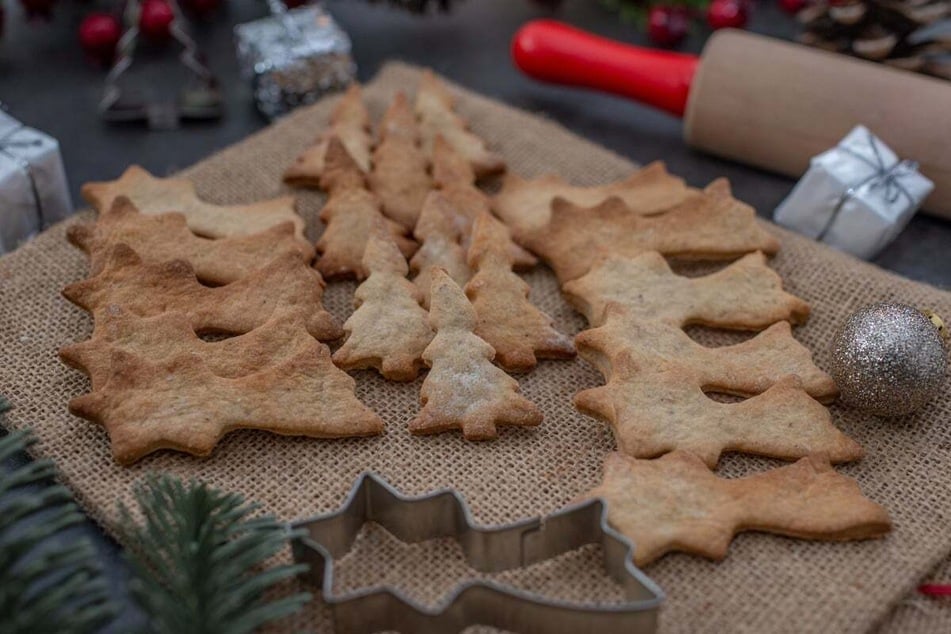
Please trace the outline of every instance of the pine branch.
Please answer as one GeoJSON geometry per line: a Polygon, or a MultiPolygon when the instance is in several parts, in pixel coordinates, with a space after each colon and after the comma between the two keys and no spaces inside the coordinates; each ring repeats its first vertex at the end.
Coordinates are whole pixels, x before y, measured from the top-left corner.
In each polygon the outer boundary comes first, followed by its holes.
{"type": "MultiPolygon", "coordinates": [[[[0,474],[0,630],[6,634],[49,632],[83,634],[97,632],[115,616],[115,610],[109,601],[109,591],[95,557],[95,551],[88,539],[55,539],[60,532],[81,522],[82,517],[66,488],[51,482],[56,470],[50,460],[37,460],[14,466],[0,474]]],[[[0,466],[22,452],[36,440],[27,432],[17,431],[0,438],[0,466]]],[[[0,396],[0,416],[10,405],[0,396]]]]}
{"type": "Polygon", "coordinates": [[[272,601],[265,600],[264,594],[278,583],[306,570],[305,565],[284,565],[263,569],[265,562],[281,550],[291,536],[272,516],[249,518],[256,506],[245,504],[241,496],[222,492],[195,481],[184,482],[169,475],[150,475],[144,483],[136,488],[135,497],[144,521],[137,523],[129,509],[120,504],[122,533],[128,548],[127,556],[136,576],[130,587],[134,599],[151,618],[145,630],[150,634],[240,634],[252,632],[262,625],[294,613],[312,597],[303,593],[272,601]]]}

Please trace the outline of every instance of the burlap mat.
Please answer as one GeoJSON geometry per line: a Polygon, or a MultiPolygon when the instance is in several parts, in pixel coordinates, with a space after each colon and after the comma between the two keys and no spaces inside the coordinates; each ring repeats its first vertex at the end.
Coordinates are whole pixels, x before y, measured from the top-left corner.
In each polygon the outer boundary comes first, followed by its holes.
{"type": "MultiPolygon", "coordinates": [[[[385,418],[389,431],[379,439],[332,441],[286,438],[253,431],[233,433],[205,461],[164,451],[126,469],[113,463],[104,431],[67,413],[67,400],[88,390],[86,378],[57,361],[57,347],[89,336],[92,320],[60,296],[61,287],[86,275],[85,258],[64,240],[66,225],[61,223],[0,262],[0,389],[15,405],[4,424],[18,428],[32,425],[40,440],[35,453],[53,458],[86,511],[110,531],[117,501],[129,501],[131,485],[150,469],[200,478],[222,489],[240,492],[282,518],[292,519],[335,508],[361,472],[372,468],[409,494],[452,485],[466,496],[477,519],[485,523],[506,522],[555,510],[599,481],[601,457],[614,446],[605,425],[577,414],[569,402],[573,392],[600,384],[600,376],[583,362],[545,362],[521,380],[523,392],[541,407],[547,420],[536,430],[505,431],[496,443],[467,443],[456,433],[424,438],[410,437],[404,426],[417,410],[419,381],[406,385],[383,382],[373,373],[358,373],[358,395],[385,418]]],[[[894,519],[894,531],[886,540],[826,545],[751,533],[737,538],[726,561],[717,564],[679,554],[667,556],[646,570],[670,595],[662,616],[663,632],[868,632],[880,623],[923,577],[951,553],[951,468],[951,425],[947,424],[951,401],[947,392],[915,417],[885,422],[835,408],[837,424],[867,448],[867,458],[842,470],[857,479],[868,496],[886,506],[894,519]]],[[[815,351],[819,366],[828,366],[827,348],[833,331],[849,312],[873,300],[899,300],[951,314],[951,294],[900,278],[775,228],[784,245],[774,263],[790,290],[813,304],[813,318],[795,334],[815,351]]],[[[552,170],[580,183],[596,183],[623,177],[633,164],[544,120],[461,90],[460,110],[471,119],[472,127],[503,152],[513,170],[528,176],[552,170]]],[[[280,172],[325,122],[333,104],[325,100],[187,170],[203,196],[220,203],[249,201],[280,193],[280,172]]],[[[429,602],[443,595],[468,573],[454,543],[403,546],[381,531],[372,529],[340,570],[340,588],[388,581],[429,602]]],[[[512,583],[566,598],[613,601],[617,593],[601,574],[596,549],[589,548],[534,568],[501,576],[512,583]]],[[[528,275],[535,302],[553,316],[561,330],[575,334],[584,324],[560,297],[552,275],[542,268],[528,275]]],[[[392,63],[365,90],[372,112],[378,117],[395,90],[415,87],[418,70],[392,63]]],[[[351,284],[334,284],[325,296],[328,307],[342,320],[350,310],[351,284]]],[[[729,455],[719,471],[730,477],[771,466],[769,461],[729,455]]],[[[300,206],[313,234],[321,196],[302,193],[300,206]]],[[[930,631],[937,621],[904,620],[901,613],[894,618],[906,630],[930,631]]],[[[309,626],[326,633],[330,629],[320,608],[313,607],[309,626]]],[[[727,340],[720,334],[698,331],[696,336],[709,344],[727,340]]]]}

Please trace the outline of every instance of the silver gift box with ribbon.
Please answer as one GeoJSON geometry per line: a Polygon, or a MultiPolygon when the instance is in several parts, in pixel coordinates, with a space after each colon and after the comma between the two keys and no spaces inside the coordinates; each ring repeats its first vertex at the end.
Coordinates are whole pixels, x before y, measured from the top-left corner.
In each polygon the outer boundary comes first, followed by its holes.
{"type": "Polygon", "coordinates": [[[872,259],[902,231],[921,203],[933,189],[933,183],[917,171],[917,164],[910,160],[902,160],[865,126],[857,126],[835,147],[813,158],[809,169],[785,200],[776,209],[774,219],[777,223],[863,259],[872,259]]]}
{"type": "Polygon", "coordinates": [[[288,11],[282,0],[267,0],[272,16],[235,26],[234,31],[237,56],[243,75],[251,81],[254,100],[260,112],[272,119],[280,116],[301,105],[312,103],[324,95],[345,88],[355,78],[356,66],[351,55],[351,42],[348,36],[320,5],[308,5],[288,11]]]}
{"type": "Polygon", "coordinates": [[[25,126],[7,114],[0,112],[0,253],[9,252],[47,226],[70,215],[73,210],[58,142],[46,134],[25,126]]]}

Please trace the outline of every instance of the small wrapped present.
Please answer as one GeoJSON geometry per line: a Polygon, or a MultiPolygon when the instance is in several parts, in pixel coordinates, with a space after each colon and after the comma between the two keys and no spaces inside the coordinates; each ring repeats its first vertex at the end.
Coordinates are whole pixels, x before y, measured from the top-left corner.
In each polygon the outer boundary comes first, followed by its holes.
{"type": "Polygon", "coordinates": [[[71,214],[73,210],[58,142],[46,134],[25,126],[5,113],[0,112],[0,253],[12,251],[21,243],[45,227],[71,214]]]}
{"type": "Polygon", "coordinates": [[[287,113],[297,106],[314,102],[327,93],[337,91],[348,85],[355,77],[356,67],[351,56],[351,42],[348,36],[319,5],[304,6],[288,11],[281,0],[268,0],[272,16],[236,26],[234,30],[237,54],[243,76],[252,81],[252,90],[257,107],[267,118],[274,118],[287,113]]]}
{"type": "Polygon", "coordinates": [[[933,189],[933,183],[917,171],[917,164],[909,160],[900,160],[893,151],[864,126],[857,126],[835,147],[813,158],[809,169],[792,191],[775,211],[774,220],[781,225],[864,259],[872,259],[900,233],[923,201],[933,189]]]}

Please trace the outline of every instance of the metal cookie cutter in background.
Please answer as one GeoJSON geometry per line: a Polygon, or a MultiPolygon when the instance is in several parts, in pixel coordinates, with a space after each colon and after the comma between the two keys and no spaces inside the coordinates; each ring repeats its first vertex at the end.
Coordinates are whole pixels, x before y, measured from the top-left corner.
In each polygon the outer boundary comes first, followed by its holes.
{"type": "Polygon", "coordinates": [[[168,0],[175,17],[169,28],[169,36],[183,48],[177,59],[187,73],[187,77],[171,100],[158,96],[169,86],[157,86],[151,81],[140,80],[137,89],[127,85],[135,59],[135,51],[140,39],[139,20],[142,2],[130,0],[126,3],[123,19],[127,27],[118,43],[116,59],[106,78],[103,96],[99,105],[100,116],[108,122],[146,121],[151,129],[176,129],[181,119],[202,120],[219,118],[223,114],[222,98],[216,79],[198,51],[196,43],[183,28],[184,20],[176,0],[168,0]]]}
{"type": "Polygon", "coordinates": [[[321,588],[323,601],[331,607],[337,634],[365,634],[385,630],[397,630],[409,634],[440,634],[458,632],[471,625],[487,625],[523,634],[575,634],[586,631],[602,634],[650,634],[656,631],[658,609],[664,597],[658,586],[632,564],[632,545],[607,525],[604,503],[596,499],[564,509],[544,518],[536,518],[494,528],[475,526],[463,498],[454,490],[442,489],[417,498],[403,496],[377,475],[368,472],[360,477],[339,511],[294,523],[293,528],[306,533],[291,542],[296,561],[310,564],[305,579],[321,588]],[[404,542],[418,542],[443,537],[457,538],[470,565],[481,572],[495,572],[530,565],[576,549],[589,543],[601,543],[606,571],[622,586],[627,602],[603,606],[570,603],[551,599],[489,581],[474,581],[461,584],[448,599],[431,609],[419,604],[390,586],[369,587],[335,596],[333,589],[333,560],[347,554],[365,522],[376,522],[404,542]]]}

